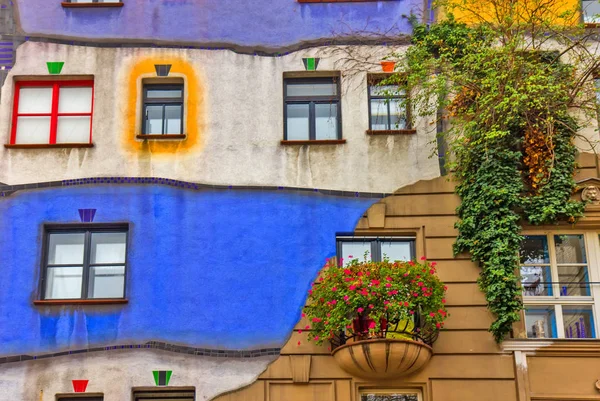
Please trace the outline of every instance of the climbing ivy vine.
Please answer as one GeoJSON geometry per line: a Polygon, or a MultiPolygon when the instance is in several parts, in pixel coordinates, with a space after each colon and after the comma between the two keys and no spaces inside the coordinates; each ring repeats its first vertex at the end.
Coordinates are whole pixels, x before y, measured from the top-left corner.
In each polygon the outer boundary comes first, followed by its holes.
{"type": "Polygon", "coordinates": [[[501,342],[519,319],[522,306],[519,278],[519,249],[523,238],[521,232],[524,225],[554,224],[560,222],[575,223],[583,214],[584,204],[570,199],[575,191],[576,147],[574,143],[581,125],[596,112],[592,74],[598,66],[597,57],[589,49],[586,33],[570,22],[576,10],[563,10],[559,16],[551,3],[560,4],[559,0],[531,0],[526,13],[513,0],[457,0],[452,4],[444,3],[448,15],[442,22],[428,26],[415,23],[411,45],[405,53],[393,55],[399,61],[394,82],[402,80],[410,90],[413,116],[439,117],[438,110],[445,110],[446,129],[443,134],[451,150],[451,168],[461,202],[458,208],[458,237],[454,245],[455,254],[466,252],[481,266],[480,287],[484,291],[489,309],[497,316],[490,328],[497,342],[501,342]],[[485,18],[476,10],[468,25],[455,19],[451,11],[459,4],[463,18],[469,10],[469,1],[489,11],[485,18]]]}

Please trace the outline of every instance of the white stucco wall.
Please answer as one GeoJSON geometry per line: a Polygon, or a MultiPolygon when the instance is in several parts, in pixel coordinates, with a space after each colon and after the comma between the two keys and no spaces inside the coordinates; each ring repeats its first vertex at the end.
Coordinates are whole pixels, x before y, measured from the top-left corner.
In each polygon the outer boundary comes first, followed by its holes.
{"type": "Polygon", "coordinates": [[[254,382],[276,356],[239,359],[217,358],[178,354],[158,350],[136,349],[133,350],[118,350],[71,355],[32,361],[9,363],[0,365],[0,401],[30,400],[35,401],[55,401],[56,393],[73,393],[72,380],[84,379],[89,381],[86,392],[91,393],[104,393],[105,401],[118,400],[127,401],[132,399],[132,387],[155,387],[152,370],[173,370],[168,387],[194,386],[197,401],[209,400],[223,393],[237,389],[254,382]]]}
{"type": "MultiPolygon", "coordinates": [[[[101,48],[27,42],[18,48],[16,63],[2,89],[0,113],[0,143],[9,143],[13,100],[14,78],[21,79],[25,76],[48,76],[46,61],[65,61],[62,76],[81,74],[93,75],[95,83],[93,127],[93,149],[7,149],[0,146],[0,182],[13,185],[56,180],[100,176],[151,176],[222,185],[259,185],[290,186],[372,192],[389,192],[418,180],[439,176],[438,159],[430,156],[434,150],[435,126],[423,121],[416,121],[417,135],[367,136],[368,110],[366,71],[343,71],[344,53],[328,48],[315,48],[278,57],[265,57],[239,54],[226,50],[155,49],[147,48],[101,48]],[[199,100],[204,99],[195,121],[199,131],[198,145],[188,149],[176,149],[170,153],[157,153],[150,150],[133,149],[124,145],[124,136],[139,134],[123,115],[129,99],[127,87],[131,79],[130,71],[139,59],[180,57],[191,64],[204,91],[199,100]],[[305,145],[283,146],[283,71],[304,71],[302,57],[321,56],[318,70],[342,70],[342,136],[348,142],[342,145],[305,145]]],[[[361,66],[374,72],[381,72],[377,62],[394,48],[355,48],[359,54],[371,54],[372,65],[361,66]]]]}

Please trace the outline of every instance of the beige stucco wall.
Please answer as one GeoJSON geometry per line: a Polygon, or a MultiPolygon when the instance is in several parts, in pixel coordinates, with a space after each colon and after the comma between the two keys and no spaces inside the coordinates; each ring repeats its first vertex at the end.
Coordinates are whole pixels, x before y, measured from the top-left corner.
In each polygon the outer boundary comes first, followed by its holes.
{"type": "Polygon", "coordinates": [[[378,61],[393,48],[354,48],[353,53],[370,55],[371,65],[348,68],[343,59],[348,53],[329,48],[315,48],[278,57],[243,55],[226,50],[155,49],[149,48],[101,48],[27,42],[18,48],[16,64],[2,89],[0,113],[0,143],[9,143],[13,100],[14,79],[22,79],[28,76],[48,76],[46,61],[65,61],[61,76],[84,74],[94,76],[95,86],[93,126],[93,149],[7,149],[0,146],[0,182],[18,184],[96,176],[154,176],[213,184],[294,186],[372,192],[390,192],[409,183],[439,175],[437,157],[430,157],[434,148],[435,126],[423,121],[416,121],[417,135],[367,136],[368,110],[366,71],[381,72],[378,61]],[[283,146],[283,71],[304,71],[302,57],[321,56],[318,70],[342,70],[342,136],[348,142],[341,145],[283,146]],[[150,75],[148,68],[156,62],[174,62],[173,75],[183,77],[189,85],[187,116],[192,130],[197,130],[195,139],[165,144],[150,144],[135,139],[139,126],[139,91],[141,79],[150,75]]]}
{"type": "Polygon", "coordinates": [[[50,358],[33,361],[10,363],[0,365],[0,401],[30,400],[34,401],[54,401],[56,393],[73,393],[72,380],[84,379],[89,381],[87,393],[104,393],[104,400],[131,400],[132,387],[155,387],[152,370],[173,370],[169,386],[193,386],[196,390],[196,400],[209,400],[220,394],[237,389],[254,382],[257,377],[275,357],[263,357],[239,359],[217,358],[179,354],[159,350],[141,349],[115,350],[50,358]]]}

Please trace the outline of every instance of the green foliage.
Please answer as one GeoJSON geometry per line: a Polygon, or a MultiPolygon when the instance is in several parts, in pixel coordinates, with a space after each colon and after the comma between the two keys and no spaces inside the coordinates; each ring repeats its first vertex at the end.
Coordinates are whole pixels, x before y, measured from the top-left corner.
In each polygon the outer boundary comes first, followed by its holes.
{"type": "Polygon", "coordinates": [[[572,141],[579,125],[569,114],[577,88],[583,84],[574,66],[564,63],[560,53],[535,44],[535,32],[517,32],[488,24],[470,26],[457,22],[450,15],[449,19],[431,26],[415,25],[412,45],[404,55],[396,55],[400,60],[398,72],[404,79],[411,93],[413,115],[434,117],[440,108],[447,110],[451,128],[444,134],[452,149],[454,177],[457,181],[456,190],[461,199],[456,226],[459,232],[454,248],[455,253],[469,252],[482,269],[479,285],[485,294],[489,309],[497,316],[489,330],[500,343],[510,331],[513,323],[519,320],[522,307],[521,292],[518,274],[522,224],[552,224],[563,220],[573,223],[582,215],[584,204],[570,199],[576,187],[574,179],[576,149],[572,141]]]}
{"type": "Polygon", "coordinates": [[[384,261],[380,262],[365,261],[361,262],[355,259],[342,268],[331,262],[323,269],[309,293],[308,306],[305,307],[303,316],[308,317],[311,323],[309,338],[319,344],[326,340],[330,340],[341,332],[352,334],[353,320],[359,317],[368,317],[372,322],[369,330],[372,335],[381,331],[382,318],[392,324],[402,321],[410,321],[415,311],[420,310],[422,318],[429,325],[437,329],[441,328],[447,315],[444,299],[446,288],[436,275],[435,263],[397,262],[384,261]]]}

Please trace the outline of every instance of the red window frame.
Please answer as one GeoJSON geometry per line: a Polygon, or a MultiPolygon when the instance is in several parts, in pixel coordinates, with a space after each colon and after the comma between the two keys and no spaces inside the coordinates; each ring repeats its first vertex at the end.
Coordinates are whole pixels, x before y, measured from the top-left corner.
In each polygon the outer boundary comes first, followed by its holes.
{"type": "Polygon", "coordinates": [[[10,144],[16,144],[17,125],[18,117],[50,117],[50,131],[48,144],[56,144],[58,117],[67,116],[90,116],[90,124],[89,143],[92,144],[92,120],[94,108],[94,80],[72,80],[70,81],[17,81],[15,85],[15,90],[12,120],[12,127],[10,140],[10,144]],[[58,113],[59,97],[59,91],[61,87],[91,87],[92,91],[91,108],[89,113],[58,113]],[[50,113],[18,113],[20,90],[25,87],[29,87],[52,88],[52,100],[50,113]]]}

